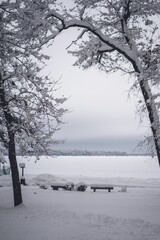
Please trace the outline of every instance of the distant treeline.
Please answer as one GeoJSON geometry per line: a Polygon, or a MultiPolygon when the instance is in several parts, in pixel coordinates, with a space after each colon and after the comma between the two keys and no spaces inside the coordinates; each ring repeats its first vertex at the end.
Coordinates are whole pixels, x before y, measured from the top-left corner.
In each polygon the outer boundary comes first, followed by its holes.
{"type": "Polygon", "coordinates": [[[127,154],[126,152],[112,151],[96,151],[80,150],[56,150],[58,151],[54,151],[54,155],[59,156],[126,156],[127,154]]]}
{"type": "MultiPolygon", "coordinates": [[[[57,156],[146,156],[150,155],[146,153],[131,153],[116,151],[98,151],[80,150],[53,150],[53,149],[48,151],[48,155],[57,156]]],[[[35,156],[35,153],[32,151],[31,151],[27,153],[29,154],[24,154],[26,155],[31,156],[35,156]]],[[[17,149],[17,154],[18,156],[22,156],[23,154],[18,150],[17,149]]],[[[40,154],[43,155],[47,155],[46,151],[40,154]]],[[[4,155],[7,155],[7,151],[6,152],[5,150],[4,155]]]]}
{"type": "Polygon", "coordinates": [[[131,153],[116,151],[96,151],[80,150],[58,150],[53,152],[53,155],[58,156],[131,156],[135,155],[137,156],[146,155],[148,154],[140,153],[136,154],[136,153],[131,154],[131,153]]]}

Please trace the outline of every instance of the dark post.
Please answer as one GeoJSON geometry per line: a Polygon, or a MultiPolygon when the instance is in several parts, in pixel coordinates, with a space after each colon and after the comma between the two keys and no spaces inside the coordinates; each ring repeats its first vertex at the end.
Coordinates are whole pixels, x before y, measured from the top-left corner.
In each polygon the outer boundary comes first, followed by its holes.
{"type": "Polygon", "coordinates": [[[19,166],[22,170],[22,175],[20,183],[23,185],[27,185],[26,184],[24,176],[24,173],[25,163],[20,163],[19,166]]]}

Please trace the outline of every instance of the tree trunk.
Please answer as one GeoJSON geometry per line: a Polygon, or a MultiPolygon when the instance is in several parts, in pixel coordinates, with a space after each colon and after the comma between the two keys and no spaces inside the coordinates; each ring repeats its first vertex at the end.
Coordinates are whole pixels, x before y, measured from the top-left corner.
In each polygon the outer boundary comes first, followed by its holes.
{"type": "Polygon", "coordinates": [[[22,203],[22,198],[21,187],[19,179],[19,175],[16,157],[15,140],[15,134],[12,129],[13,127],[14,120],[10,112],[8,105],[8,103],[5,98],[4,83],[4,82],[0,73],[0,107],[2,107],[5,118],[8,135],[9,142],[8,143],[8,153],[10,164],[12,177],[12,181],[14,198],[14,206],[17,206],[22,203]]]}
{"type": "Polygon", "coordinates": [[[160,167],[160,123],[158,114],[158,110],[156,108],[155,102],[154,102],[150,87],[149,86],[147,81],[146,81],[142,78],[140,81],[140,86],[144,99],[148,113],[149,118],[151,126],[151,129],[153,136],[155,147],[158,159],[159,165],[160,167]]]}
{"type": "Polygon", "coordinates": [[[9,145],[8,152],[10,164],[12,176],[13,193],[14,195],[14,206],[17,206],[22,203],[22,198],[21,187],[19,178],[19,174],[18,169],[16,157],[15,143],[14,138],[14,133],[8,129],[9,145]]]}

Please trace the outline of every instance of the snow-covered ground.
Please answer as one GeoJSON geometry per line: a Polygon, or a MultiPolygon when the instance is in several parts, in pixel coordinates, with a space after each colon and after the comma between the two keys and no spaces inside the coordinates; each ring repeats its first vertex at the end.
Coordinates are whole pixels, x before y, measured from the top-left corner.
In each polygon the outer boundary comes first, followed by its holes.
{"type": "MultiPolygon", "coordinates": [[[[54,171],[54,174],[48,173],[38,175],[36,174],[25,174],[25,179],[29,186],[22,186],[22,190],[24,203],[20,207],[13,208],[13,197],[11,185],[11,176],[0,176],[0,239],[3,240],[61,240],[151,240],[160,240],[160,178],[155,174],[155,170],[160,170],[155,167],[150,167],[151,172],[147,175],[148,169],[148,165],[144,170],[143,178],[138,175],[134,175],[128,176],[119,171],[119,176],[100,176],[94,172],[93,176],[84,175],[80,172],[73,172],[69,174],[66,170],[66,174],[54,171]],[[83,181],[89,186],[85,192],[69,191],[60,190],[55,191],[50,187],[51,183],[59,182],[64,183],[70,181],[76,183],[83,181]],[[113,184],[114,190],[109,193],[107,190],[99,190],[94,193],[90,188],[90,184],[113,184]],[[38,185],[45,183],[49,187],[46,189],[41,189],[38,185]],[[121,186],[127,186],[127,192],[121,192],[121,186]]],[[[143,165],[142,167],[137,168],[137,172],[143,169],[143,165]]],[[[130,161],[131,168],[133,171],[133,166],[130,161]]],[[[128,168],[125,165],[125,173],[128,168]]],[[[120,160],[120,168],[121,169],[122,164],[120,160]]],[[[142,162],[138,161],[141,166],[142,162]]],[[[136,173],[136,166],[134,166],[135,170],[136,173]]]]}
{"type": "MultiPolygon", "coordinates": [[[[24,204],[19,207],[13,208],[13,199],[9,176],[0,176],[0,184],[4,186],[0,188],[0,239],[5,240],[52,240],[69,240],[73,239],[78,240],[150,240],[159,240],[160,238],[160,181],[152,179],[150,181],[143,179],[133,179],[127,188],[127,192],[121,192],[121,185],[127,184],[128,179],[123,178],[119,178],[119,182],[111,193],[103,190],[93,193],[89,186],[86,192],[67,191],[61,190],[57,191],[53,191],[51,187],[45,190],[35,185],[46,181],[48,185],[52,182],[67,181],[68,179],[53,176],[45,174],[35,177],[27,176],[26,181],[30,184],[27,186],[22,186],[24,204]]],[[[100,179],[86,178],[85,181],[89,182],[104,183],[108,182],[113,183],[112,179],[100,179]]],[[[74,182],[74,177],[71,178],[74,182]]],[[[75,181],[79,180],[76,177],[75,181]]]]}

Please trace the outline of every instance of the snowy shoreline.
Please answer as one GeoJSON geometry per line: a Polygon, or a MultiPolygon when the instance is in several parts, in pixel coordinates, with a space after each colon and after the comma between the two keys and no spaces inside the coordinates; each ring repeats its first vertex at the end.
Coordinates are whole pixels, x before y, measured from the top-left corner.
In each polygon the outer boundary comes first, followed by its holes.
{"type": "MultiPolygon", "coordinates": [[[[90,177],[81,175],[77,176],[71,175],[55,175],[44,173],[42,174],[36,174],[38,175],[30,174],[26,174],[25,177],[26,183],[31,186],[39,185],[37,184],[40,183],[45,183],[49,185],[50,185],[55,182],[63,182],[61,183],[73,182],[74,184],[78,184],[79,182],[83,182],[89,186],[92,184],[110,184],[114,186],[115,187],[119,187],[126,186],[130,188],[159,188],[160,184],[160,178],[136,178],[130,177],[132,178],[118,177],[110,177],[106,178],[102,177],[90,177]]],[[[0,187],[11,186],[12,184],[11,175],[5,176],[7,175],[2,175],[4,176],[0,176],[0,187]]]]}

